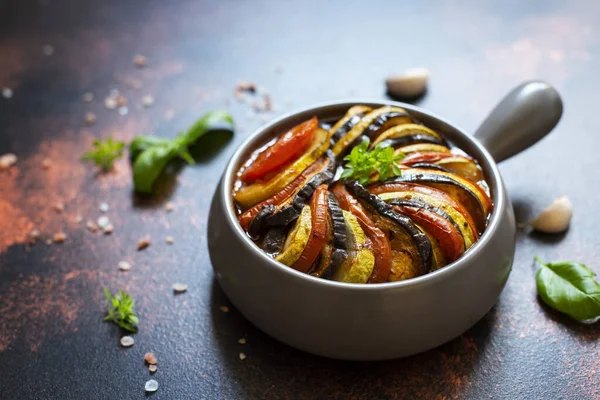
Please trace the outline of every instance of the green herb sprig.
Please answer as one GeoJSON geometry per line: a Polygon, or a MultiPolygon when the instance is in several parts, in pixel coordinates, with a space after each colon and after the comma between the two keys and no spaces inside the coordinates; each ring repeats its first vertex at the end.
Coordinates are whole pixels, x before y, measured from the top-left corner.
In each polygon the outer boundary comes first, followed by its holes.
{"type": "Polygon", "coordinates": [[[98,140],[93,141],[93,150],[89,151],[82,156],[82,161],[92,161],[104,171],[108,171],[113,168],[113,164],[116,160],[121,158],[123,154],[125,142],[115,141],[110,137],[104,141],[98,140]]]}
{"type": "Polygon", "coordinates": [[[596,273],[583,264],[570,261],[565,261],[545,263],[536,257],[534,259],[541,265],[536,275],[536,282],[538,294],[547,305],[580,321],[591,320],[600,317],[600,285],[594,278],[596,273]]]}
{"type": "Polygon", "coordinates": [[[104,320],[113,322],[125,330],[132,332],[137,332],[138,318],[134,310],[134,301],[131,295],[125,292],[121,289],[118,294],[112,295],[109,289],[105,286],[104,291],[108,304],[108,310],[104,320]]]}
{"type": "Polygon", "coordinates": [[[195,162],[189,151],[189,147],[195,143],[204,134],[218,126],[231,131],[234,126],[233,118],[229,113],[222,111],[215,111],[206,114],[195,123],[190,129],[171,140],[152,136],[138,136],[129,145],[130,156],[133,164],[133,178],[135,190],[142,193],[151,193],[154,183],[167,164],[178,156],[192,166],[195,162]]]}
{"type": "Polygon", "coordinates": [[[401,170],[398,162],[404,158],[404,154],[395,154],[393,147],[385,147],[377,146],[369,152],[368,150],[370,142],[366,137],[359,145],[354,147],[350,153],[344,157],[346,164],[341,176],[342,179],[354,179],[363,185],[368,183],[376,172],[379,176],[379,180],[384,181],[393,176],[401,176],[401,170]]]}

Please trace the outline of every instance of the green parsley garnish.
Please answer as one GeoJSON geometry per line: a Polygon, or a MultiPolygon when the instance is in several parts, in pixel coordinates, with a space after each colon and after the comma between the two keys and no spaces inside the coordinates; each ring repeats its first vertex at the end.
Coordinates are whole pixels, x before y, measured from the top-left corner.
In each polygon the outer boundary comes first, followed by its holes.
{"type": "Polygon", "coordinates": [[[379,176],[379,180],[384,181],[393,176],[401,176],[401,170],[398,162],[404,158],[404,154],[395,154],[393,147],[385,147],[377,146],[369,152],[368,150],[370,142],[368,138],[365,138],[360,145],[356,146],[352,149],[351,153],[344,157],[346,164],[341,176],[342,179],[354,179],[363,185],[367,184],[376,172],[379,176]]]}
{"type": "Polygon", "coordinates": [[[104,141],[98,140],[93,141],[93,149],[81,156],[83,161],[93,161],[96,165],[101,167],[104,172],[112,169],[114,161],[122,157],[125,144],[124,142],[115,141],[110,137],[104,141]]]}
{"type": "Polygon", "coordinates": [[[134,301],[131,295],[125,292],[121,289],[118,294],[112,296],[109,289],[105,286],[104,291],[108,304],[107,316],[103,320],[113,322],[125,330],[132,332],[137,332],[138,318],[134,310],[134,301]]]}

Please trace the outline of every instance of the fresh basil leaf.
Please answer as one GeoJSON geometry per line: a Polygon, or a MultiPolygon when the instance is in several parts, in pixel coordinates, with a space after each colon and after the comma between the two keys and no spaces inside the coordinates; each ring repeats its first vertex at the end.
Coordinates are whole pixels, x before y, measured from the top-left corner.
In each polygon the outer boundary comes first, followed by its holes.
{"type": "Polygon", "coordinates": [[[171,159],[177,157],[181,151],[179,142],[173,141],[162,145],[157,145],[144,150],[135,160],[133,168],[133,178],[135,190],[142,193],[151,193],[155,181],[171,159]]]}
{"type": "Polygon", "coordinates": [[[168,143],[172,141],[169,139],[152,136],[136,136],[129,145],[130,160],[135,161],[140,154],[144,151],[153,146],[169,144],[168,143]]]}
{"type": "Polygon", "coordinates": [[[185,142],[188,146],[194,143],[202,136],[209,131],[219,127],[221,127],[227,130],[234,130],[234,122],[232,117],[228,112],[217,110],[218,111],[213,111],[206,114],[202,117],[184,134],[185,142]]]}
{"type": "Polygon", "coordinates": [[[544,263],[536,257],[541,266],[536,275],[536,281],[538,294],[547,305],[580,321],[588,320],[600,317],[600,284],[594,280],[596,273],[583,264],[569,261],[564,261],[549,263],[544,263]]]}

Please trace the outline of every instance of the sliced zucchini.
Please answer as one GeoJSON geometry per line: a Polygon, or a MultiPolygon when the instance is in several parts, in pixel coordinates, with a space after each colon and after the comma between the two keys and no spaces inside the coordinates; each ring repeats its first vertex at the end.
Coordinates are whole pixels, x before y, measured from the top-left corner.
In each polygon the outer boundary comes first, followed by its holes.
{"type": "Polygon", "coordinates": [[[272,196],[281,190],[290,183],[319,158],[329,148],[329,132],[319,127],[315,133],[312,141],[307,151],[296,160],[289,165],[285,166],[282,171],[266,181],[259,181],[247,186],[243,186],[234,192],[234,199],[244,208],[249,208],[263,200],[272,196]]]}
{"type": "Polygon", "coordinates": [[[359,105],[350,108],[346,113],[344,117],[337,122],[330,130],[331,137],[332,143],[336,143],[338,141],[350,131],[361,119],[365,114],[372,110],[372,108],[365,106],[359,105]]]}
{"type": "Polygon", "coordinates": [[[414,144],[400,147],[396,149],[396,153],[402,153],[407,154],[415,152],[445,152],[450,153],[450,149],[447,147],[442,145],[427,143],[417,143],[419,144],[414,144]]]}
{"type": "Polygon", "coordinates": [[[446,144],[445,140],[438,134],[434,131],[422,125],[406,123],[408,124],[397,125],[381,133],[373,142],[371,147],[380,146],[386,147],[389,146],[396,148],[418,143],[427,143],[445,146],[446,144]]]}
{"type": "Polygon", "coordinates": [[[345,153],[348,148],[358,139],[363,135],[367,136],[372,140],[378,136],[382,132],[386,129],[394,125],[413,122],[409,114],[402,108],[386,106],[373,110],[361,119],[359,123],[353,127],[350,131],[337,142],[332,149],[335,156],[345,153]]]}
{"type": "Polygon", "coordinates": [[[333,280],[350,283],[366,283],[373,271],[375,259],[371,251],[365,248],[366,241],[366,237],[356,217],[350,212],[342,210],[346,226],[346,245],[348,256],[344,262],[338,267],[333,276],[333,280]]]}
{"type": "Polygon", "coordinates": [[[291,266],[298,260],[305,248],[309,239],[311,231],[311,211],[309,206],[305,206],[300,216],[290,231],[283,245],[283,250],[274,258],[278,261],[286,265],[291,266]]]}
{"type": "Polygon", "coordinates": [[[435,162],[449,171],[471,180],[474,182],[478,182],[484,179],[482,170],[474,161],[466,157],[462,156],[454,156],[438,160],[440,161],[435,162]]]}

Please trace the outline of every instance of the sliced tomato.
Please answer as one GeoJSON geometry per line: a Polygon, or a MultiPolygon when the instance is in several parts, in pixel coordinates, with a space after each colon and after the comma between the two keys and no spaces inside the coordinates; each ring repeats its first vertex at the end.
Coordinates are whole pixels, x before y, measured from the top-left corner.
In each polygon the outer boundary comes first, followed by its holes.
{"type": "Polygon", "coordinates": [[[375,259],[375,264],[371,275],[367,283],[378,283],[387,282],[392,266],[392,254],[391,243],[384,232],[378,228],[355,198],[348,192],[344,184],[340,183],[334,185],[331,190],[336,196],[341,208],[352,213],[358,220],[367,237],[370,241],[375,259]]]}
{"type": "Polygon", "coordinates": [[[446,259],[451,262],[455,260],[463,254],[465,250],[465,243],[460,231],[449,221],[443,217],[429,210],[410,206],[394,205],[393,208],[403,214],[412,218],[414,222],[420,225],[436,239],[446,259]]]}
{"type": "Polygon", "coordinates": [[[307,244],[298,260],[291,266],[296,270],[307,273],[319,255],[327,239],[328,219],[329,218],[327,200],[327,185],[323,184],[316,189],[312,196],[310,201],[311,215],[311,233],[307,244]]]}
{"type": "Polygon", "coordinates": [[[380,184],[369,187],[369,191],[374,194],[393,192],[412,191],[433,196],[443,201],[458,211],[464,218],[467,222],[472,233],[475,238],[479,237],[475,222],[472,216],[462,204],[450,196],[442,190],[418,184],[412,183],[389,182],[387,183],[380,184]]]}
{"type": "Polygon", "coordinates": [[[244,230],[248,231],[249,228],[252,221],[264,207],[271,205],[277,206],[283,204],[297,193],[311,177],[321,169],[326,159],[322,159],[312,164],[299,176],[274,195],[242,213],[239,218],[240,224],[244,230]]]}
{"type": "Polygon", "coordinates": [[[252,182],[277,169],[303,152],[309,144],[313,134],[318,126],[318,119],[315,117],[294,127],[278,138],[274,144],[258,155],[251,165],[247,167],[241,175],[241,179],[246,182],[252,182]]]}

